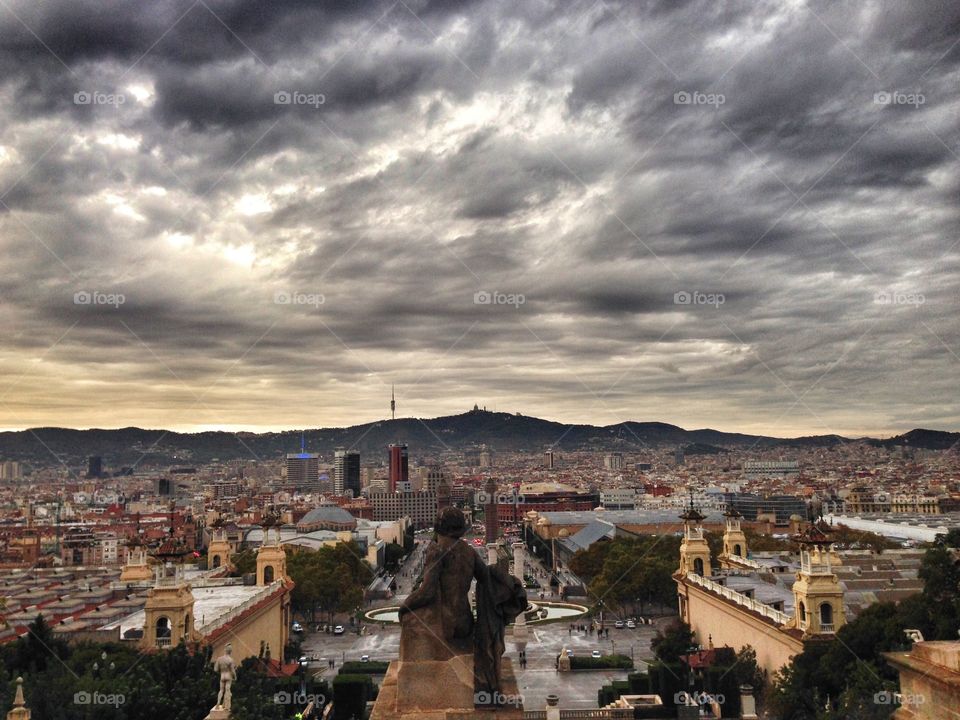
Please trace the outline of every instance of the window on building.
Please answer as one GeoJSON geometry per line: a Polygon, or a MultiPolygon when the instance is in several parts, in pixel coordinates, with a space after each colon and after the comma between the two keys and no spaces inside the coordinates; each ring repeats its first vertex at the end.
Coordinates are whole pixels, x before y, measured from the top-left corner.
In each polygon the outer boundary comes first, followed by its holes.
{"type": "Polygon", "coordinates": [[[274,570],[272,566],[267,565],[264,569],[264,584],[268,584],[274,582],[274,570]]]}
{"type": "Polygon", "coordinates": [[[170,620],[164,616],[162,616],[157,619],[155,628],[156,630],[156,638],[169,638],[171,634],[170,620]]]}
{"type": "Polygon", "coordinates": [[[833,608],[831,604],[825,602],[820,605],[820,622],[821,626],[833,626],[833,608]]]}

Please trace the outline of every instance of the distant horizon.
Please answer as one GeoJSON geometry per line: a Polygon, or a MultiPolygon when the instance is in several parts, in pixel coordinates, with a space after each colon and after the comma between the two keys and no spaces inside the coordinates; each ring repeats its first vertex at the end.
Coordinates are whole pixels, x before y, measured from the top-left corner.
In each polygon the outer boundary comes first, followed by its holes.
{"type": "MultiPolygon", "coordinates": [[[[60,425],[44,425],[14,428],[0,428],[0,433],[15,432],[25,432],[47,429],[78,431],[117,431],[127,429],[135,429],[147,431],[174,432],[181,434],[201,434],[207,432],[266,434],[294,433],[304,431],[342,429],[392,421],[389,417],[345,424],[286,426],[229,425],[213,426],[148,426],[133,424],[123,424],[112,427],[100,425],[83,427],[60,425]]],[[[819,432],[807,432],[795,434],[774,434],[764,431],[732,429],[722,426],[702,426],[688,425],[656,419],[643,420],[631,419],[608,423],[576,420],[561,420],[530,413],[520,412],[522,416],[534,418],[563,425],[576,425],[600,427],[613,427],[626,423],[657,423],[674,426],[689,432],[708,430],[726,433],[768,437],[776,439],[792,439],[836,435],[849,440],[872,439],[886,439],[902,435],[913,430],[955,433],[960,431],[936,427],[913,426],[895,430],[853,433],[819,432]]],[[[467,414],[472,410],[434,415],[396,417],[395,421],[410,420],[430,420],[467,414]]],[[[517,413],[500,410],[485,409],[481,406],[480,411],[510,415],[517,413]]]]}

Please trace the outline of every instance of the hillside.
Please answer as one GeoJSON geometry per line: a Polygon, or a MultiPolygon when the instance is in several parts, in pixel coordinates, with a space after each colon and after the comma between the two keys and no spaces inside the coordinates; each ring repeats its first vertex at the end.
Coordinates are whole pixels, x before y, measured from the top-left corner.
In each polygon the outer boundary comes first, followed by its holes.
{"type": "MultiPolygon", "coordinates": [[[[427,419],[403,418],[340,428],[311,429],[304,431],[307,450],[329,455],[336,446],[353,447],[364,455],[381,454],[388,442],[407,442],[412,454],[454,452],[482,443],[496,450],[518,450],[538,452],[550,446],[565,451],[580,450],[639,452],[647,449],[685,447],[693,454],[751,447],[830,447],[849,440],[833,435],[786,439],[724,432],[712,429],[687,430],[667,423],[630,421],[608,426],[561,423],[525,415],[475,410],[461,414],[427,419]]],[[[300,448],[300,430],[269,433],[242,433],[220,432],[183,433],[130,427],[118,429],[90,429],[38,428],[22,431],[0,433],[0,458],[48,465],[55,456],[69,466],[81,465],[88,455],[101,455],[109,468],[116,469],[125,465],[186,465],[218,459],[272,459],[300,448]]],[[[917,430],[885,440],[864,439],[878,445],[941,449],[952,447],[960,438],[960,434],[929,430],[917,430]]]]}

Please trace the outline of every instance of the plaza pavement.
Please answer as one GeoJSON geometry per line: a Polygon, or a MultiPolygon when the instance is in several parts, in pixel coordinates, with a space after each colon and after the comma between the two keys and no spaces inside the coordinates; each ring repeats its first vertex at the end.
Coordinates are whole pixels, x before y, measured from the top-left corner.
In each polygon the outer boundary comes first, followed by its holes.
{"type": "MultiPolygon", "coordinates": [[[[601,639],[576,630],[570,631],[568,622],[528,625],[527,666],[526,670],[519,667],[518,654],[508,631],[506,656],[512,659],[525,709],[543,709],[547,694],[559,695],[562,707],[573,709],[597,708],[597,692],[602,685],[626,678],[627,670],[579,671],[559,674],[554,661],[564,646],[578,656],[589,656],[594,649],[606,654],[617,653],[633,656],[637,670],[642,670],[653,657],[649,644],[656,633],[656,626],[642,625],[634,629],[615,629],[609,621],[609,638],[601,639]]],[[[364,623],[361,635],[347,625],[345,635],[333,636],[322,632],[304,635],[302,647],[305,656],[321,658],[310,663],[311,671],[326,678],[335,675],[344,661],[356,661],[366,654],[370,660],[391,661],[397,659],[399,651],[399,625],[393,624],[364,623]],[[328,667],[328,659],[336,661],[333,670],[328,667]]],[[[398,592],[390,601],[376,603],[377,606],[396,606],[411,591],[417,567],[427,542],[418,538],[418,545],[397,577],[398,592]]],[[[533,573],[541,580],[547,599],[560,599],[549,594],[548,575],[543,567],[535,564],[533,573]]],[[[539,597],[539,591],[533,590],[528,593],[533,602],[539,597]]],[[[670,618],[660,620],[659,624],[669,622],[670,618]]]]}

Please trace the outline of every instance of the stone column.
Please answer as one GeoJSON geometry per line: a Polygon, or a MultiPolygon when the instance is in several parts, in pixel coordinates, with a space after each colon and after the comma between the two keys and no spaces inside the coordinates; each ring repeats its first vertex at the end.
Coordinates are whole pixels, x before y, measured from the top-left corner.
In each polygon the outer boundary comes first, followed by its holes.
{"type": "MultiPolygon", "coordinates": [[[[525,650],[529,638],[528,629],[526,625],[525,613],[520,613],[514,622],[513,631],[513,640],[518,651],[525,650]]],[[[525,558],[524,553],[525,547],[523,543],[514,543],[512,546],[513,550],[514,564],[514,576],[518,578],[521,583],[524,583],[524,564],[525,558]]]]}
{"type": "Polygon", "coordinates": [[[524,581],[525,561],[525,554],[524,556],[525,546],[523,543],[519,542],[512,545],[514,562],[514,575],[522,582],[524,581]]]}
{"type": "Polygon", "coordinates": [[[487,551],[487,563],[490,565],[498,565],[497,543],[493,543],[489,543],[486,545],[487,551]]]}
{"type": "Polygon", "coordinates": [[[741,720],[756,720],[757,718],[755,698],[753,692],[753,687],[749,685],[740,685],[741,710],[740,717],[741,720]]]}
{"type": "Polygon", "coordinates": [[[554,694],[549,694],[546,699],[546,720],[560,720],[560,713],[559,700],[558,696],[554,694]]]}

